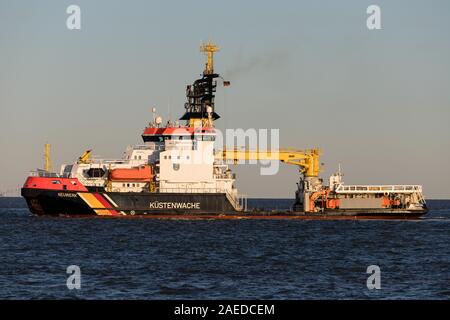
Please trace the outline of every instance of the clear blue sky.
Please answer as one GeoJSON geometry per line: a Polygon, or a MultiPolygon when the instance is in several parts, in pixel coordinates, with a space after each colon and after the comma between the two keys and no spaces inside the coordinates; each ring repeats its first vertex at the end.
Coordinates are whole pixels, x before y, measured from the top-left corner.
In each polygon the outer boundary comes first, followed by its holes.
{"type": "MultiPolygon", "coordinates": [[[[223,118],[217,122],[218,128],[280,128],[282,145],[301,148],[320,147],[324,150],[323,160],[326,164],[325,178],[342,162],[346,183],[423,183],[427,198],[450,198],[450,89],[450,1],[364,1],[229,1],[32,1],[0,0],[0,169],[0,190],[23,184],[28,171],[42,165],[43,144],[48,141],[53,144],[53,161],[57,164],[74,161],[86,148],[93,148],[96,154],[106,157],[120,157],[126,145],[140,143],[141,131],[150,119],[153,105],[165,116],[170,112],[173,118],[183,114],[184,88],[203,70],[203,56],[197,51],[201,40],[212,39],[222,47],[216,58],[216,70],[232,81],[232,87],[218,92],[217,111],[223,118]],[[366,28],[366,7],[377,3],[382,9],[382,30],[370,31],[366,28]],[[82,28],[79,32],[66,29],[66,7],[74,3],[81,7],[82,28]]],[[[240,191],[251,196],[292,197],[298,175],[294,167],[284,165],[277,176],[260,177],[258,168],[252,166],[237,168],[240,191]]]]}

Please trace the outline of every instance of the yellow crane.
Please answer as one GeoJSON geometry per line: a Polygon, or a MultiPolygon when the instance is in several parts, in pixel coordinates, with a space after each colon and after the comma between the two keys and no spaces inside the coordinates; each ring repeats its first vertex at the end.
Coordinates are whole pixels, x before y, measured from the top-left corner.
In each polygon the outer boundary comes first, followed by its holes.
{"type": "Polygon", "coordinates": [[[50,172],[52,169],[51,152],[51,145],[48,143],[45,144],[44,153],[44,169],[46,172],[50,172]]]}
{"type": "Polygon", "coordinates": [[[282,149],[278,150],[253,150],[225,149],[226,150],[217,151],[214,157],[218,160],[232,161],[236,164],[240,160],[244,160],[248,161],[253,160],[267,160],[280,161],[284,163],[295,165],[299,167],[299,171],[306,177],[318,177],[320,170],[320,163],[319,161],[321,153],[319,149],[295,150],[282,149]]]}
{"type": "Polygon", "coordinates": [[[92,150],[87,150],[79,157],[77,162],[80,164],[85,164],[90,163],[90,161],[92,150]]]}

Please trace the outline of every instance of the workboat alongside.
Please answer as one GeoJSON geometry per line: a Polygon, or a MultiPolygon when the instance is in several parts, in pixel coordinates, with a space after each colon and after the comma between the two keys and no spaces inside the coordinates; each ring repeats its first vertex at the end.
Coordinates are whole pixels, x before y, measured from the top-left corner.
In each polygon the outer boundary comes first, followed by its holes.
{"type": "MultiPolygon", "coordinates": [[[[216,113],[214,100],[218,80],[222,78],[213,70],[213,55],[219,49],[210,42],[200,47],[208,58],[202,77],[186,88],[185,114],[180,118],[185,124],[169,121],[163,126],[162,119],[154,113],[152,122],[144,130],[142,136],[144,144],[126,148],[123,158],[115,160],[95,159],[89,149],[75,163],[62,165],[59,173],[51,172],[48,163],[48,145],[46,168],[31,173],[21,190],[31,212],[38,215],[79,216],[102,216],[119,217],[143,216],[157,218],[219,218],[223,219],[247,218],[330,219],[379,218],[416,218],[428,212],[420,185],[344,185],[340,170],[331,176],[327,186],[320,177],[320,153],[319,149],[297,150],[284,149],[274,150],[216,150],[214,144],[217,133],[214,123],[220,116],[216,113]],[[235,184],[235,177],[228,165],[241,160],[274,160],[299,167],[300,177],[291,210],[282,211],[248,208],[246,197],[238,193],[235,184]]],[[[225,86],[230,82],[222,81],[225,86]]]]}

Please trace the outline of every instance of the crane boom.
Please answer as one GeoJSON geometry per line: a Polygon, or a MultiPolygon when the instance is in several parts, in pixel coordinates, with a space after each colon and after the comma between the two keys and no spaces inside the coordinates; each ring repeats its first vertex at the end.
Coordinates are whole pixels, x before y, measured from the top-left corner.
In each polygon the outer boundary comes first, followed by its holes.
{"type": "Polygon", "coordinates": [[[269,160],[280,161],[285,163],[299,166],[299,171],[306,177],[318,177],[320,170],[320,164],[319,159],[321,153],[319,149],[297,150],[279,149],[281,150],[250,150],[228,149],[215,152],[215,158],[218,160],[224,160],[233,161],[236,163],[240,160],[269,160]]]}
{"type": "Polygon", "coordinates": [[[78,159],[78,163],[81,164],[86,164],[90,162],[92,150],[86,150],[78,159]]]}
{"type": "Polygon", "coordinates": [[[44,159],[44,170],[48,172],[50,172],[52,169],[51,152],[51,145],[48,143],[45,144],[44,159]]]}

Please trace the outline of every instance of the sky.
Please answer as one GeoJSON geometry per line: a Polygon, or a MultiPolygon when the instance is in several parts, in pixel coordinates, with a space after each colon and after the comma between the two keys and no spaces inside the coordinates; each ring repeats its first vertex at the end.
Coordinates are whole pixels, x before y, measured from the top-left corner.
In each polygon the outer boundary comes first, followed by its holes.
{"type": "MultiPolygon", "coordinates": [[[[286,1],[172,1],[0,0],[0,191],[15,188],[23,184],[29,171],[43,166],[43,149],[46,142],[52,143],[52,159],[55,166],[75,161],[84,150],[92,148],[96,155],[106,158],[120,158],[127,145],[141,144],[141,132],[152,118],[152,106],[166,119],[169,115],[175,119],[184,113],[185,86],[195,80],[203,70],[204,58],[199,51],[201,41],[212,40],[222,48],[215,58],[215,70],[231,82],[231,86],[217,91],[216,111],[223,117],[216,122],[217,128],[275,128],[280,130],[280,146],[304,149],[318,147],[324,151],[321,160],[325,165],[322,175],[325,179],[341,164],[346,184],[422,184],[426,198],[450,198],[450,36],[450,1],[417,1],[406,0],[286,1]],[[66,8],[73,3],[81,8],[81,30],[68,30],[66,8]],[[366,25],[368,6],[373,4],[381,8],[381,30],[369,30],[366,25]]],[[[282,164],[276,176],[261,176],[258,165],[243,165],[236,167],[238,190],[251,197],[293,198],[299,174],[296,167],[282,164]]]]}

